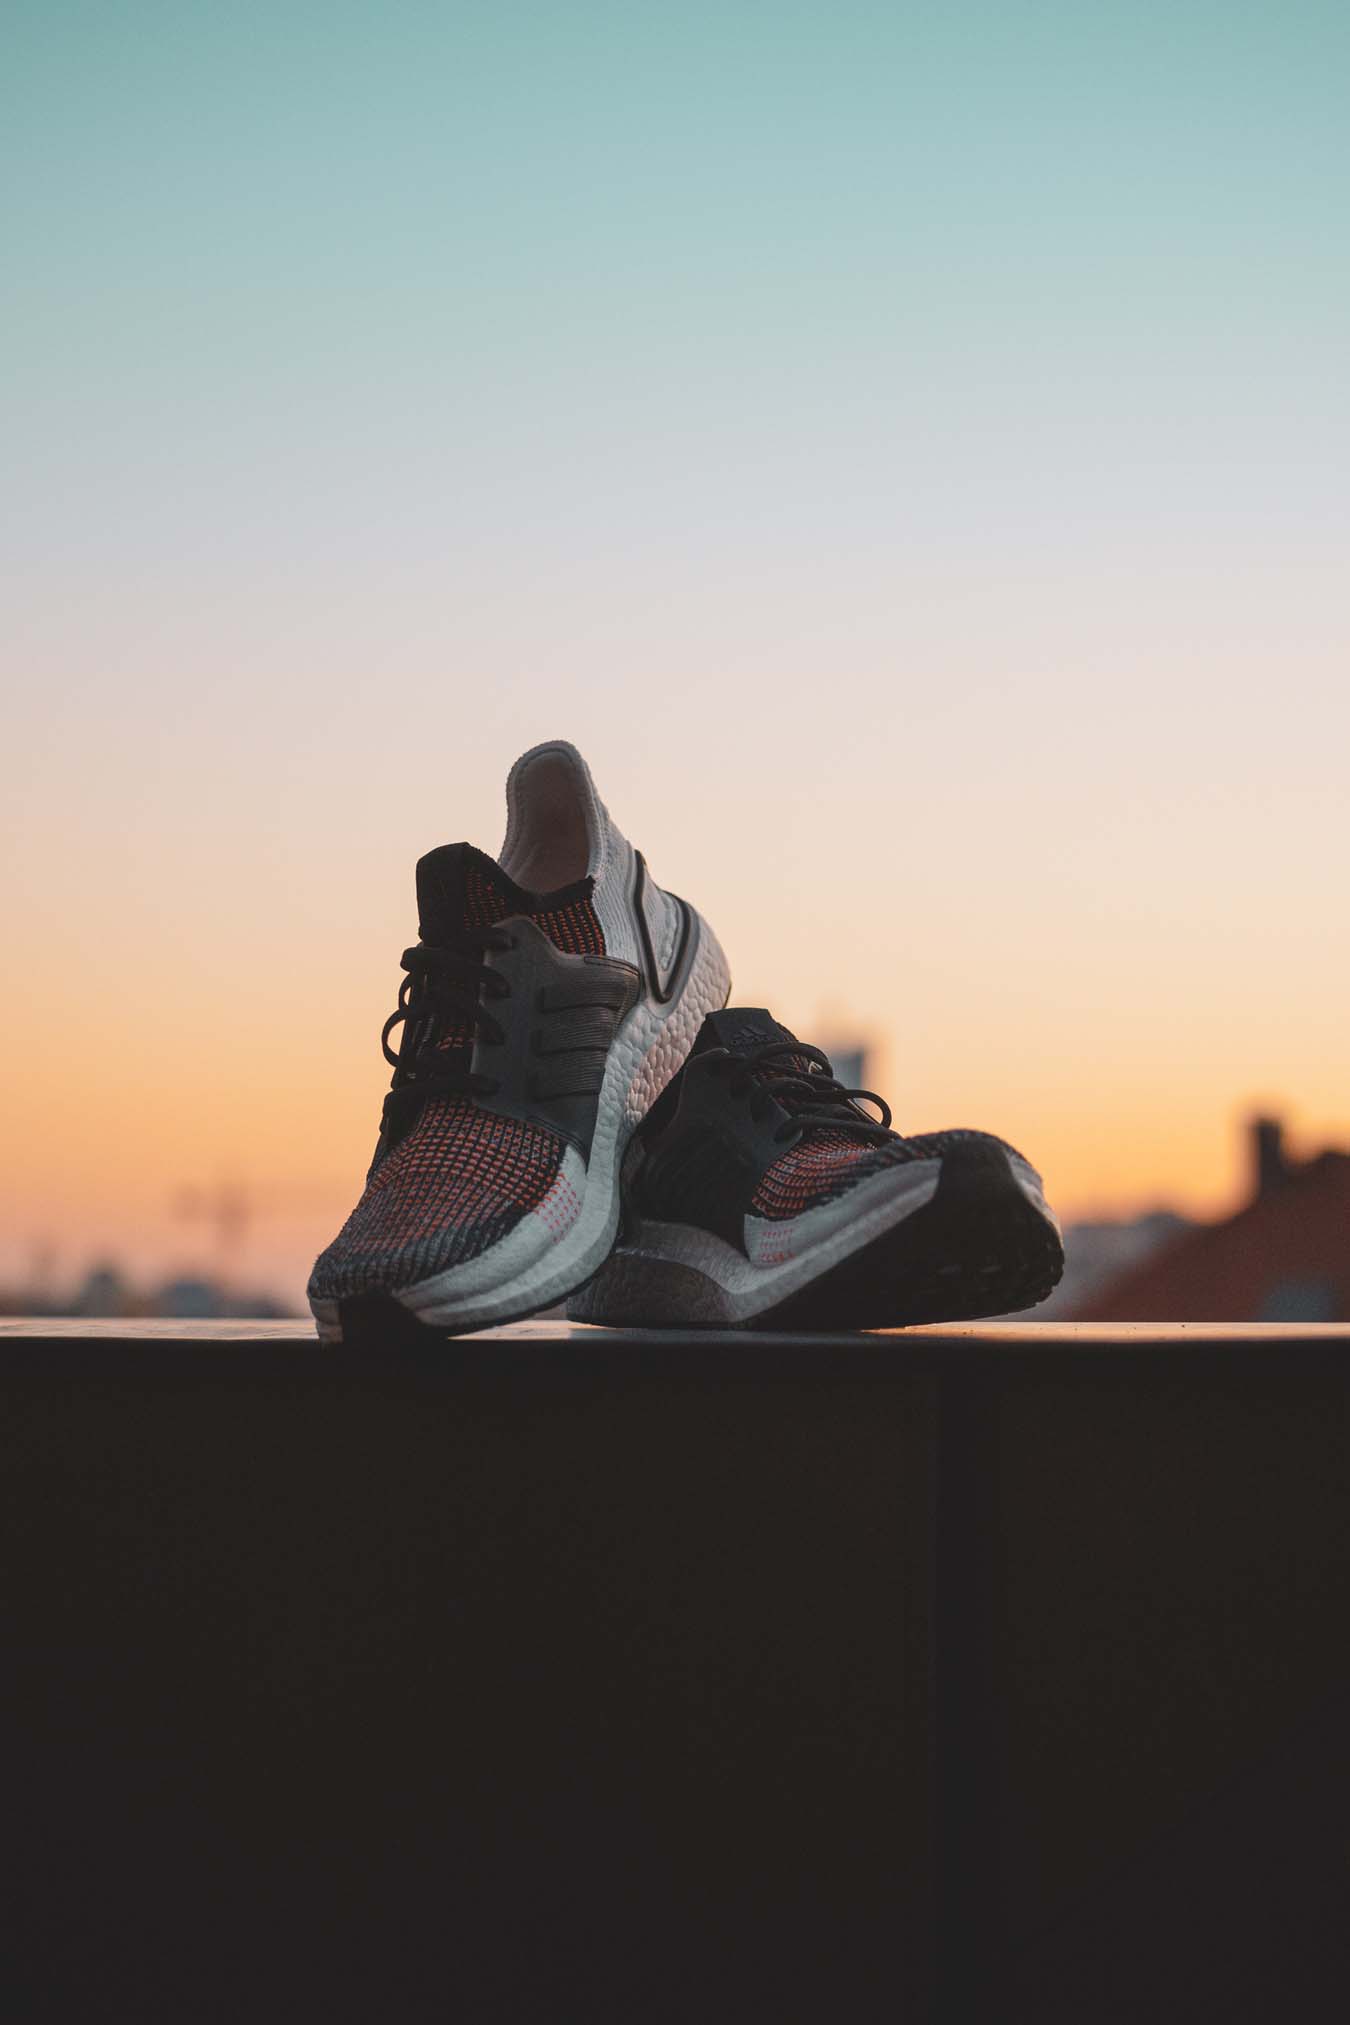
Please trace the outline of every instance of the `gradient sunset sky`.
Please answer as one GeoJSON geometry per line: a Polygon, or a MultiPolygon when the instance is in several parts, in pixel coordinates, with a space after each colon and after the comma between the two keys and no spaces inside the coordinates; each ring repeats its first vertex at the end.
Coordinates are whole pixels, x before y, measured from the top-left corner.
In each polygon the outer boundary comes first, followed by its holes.
{"type": "Polygon", "coordinates": [[[61,1276],[108,1252],[147,1272],[210,1262],[210,1239],[173,1210],[182,1186],[239,1182],[259,1204],[246,1265],[289,1291],[357,1194],[386,1080],[377,1040],[414,927],[413,860],[447,839],[499,847],[506,766],[541,737],[572,737],[656,874],[709,915],[731,956],[737,994],[815,1038],[865,1037],[902,1129],[969,1123],[1005,1133],[1037,1161],[1062,1212],[1222,1208],[1240,1187],[1238,1117],[1253,1104],[1284,1109],[1304,1145],[1350,1137],[1350,389],[1350,11],[1343,5],[626,5],[32,5],[6,10],[2,118],[6,806],[0,1280],[52,1245],[61,1276]]]}

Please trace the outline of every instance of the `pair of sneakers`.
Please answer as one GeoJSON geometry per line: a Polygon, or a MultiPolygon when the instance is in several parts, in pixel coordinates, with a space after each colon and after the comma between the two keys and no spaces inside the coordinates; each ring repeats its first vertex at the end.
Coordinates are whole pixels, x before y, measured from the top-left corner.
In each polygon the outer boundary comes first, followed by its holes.
{"type": "Polygon", "coordinates": [[[312,1272],[308,1295],[321,1337],[331,1340],[388,1334],[391,1324],[455,1333],[510,1322],[566,1300],[573,1319],[616,1324],[837,1329],[959,1319],[1026,1307],[1047,1295],[1062,1271],[1061,1236],[1034,1169],[1001,1139],[967,1130],[901,1137],[883,1100],[840,1087],[823,1052],[798,1040],[763,1009],[730,1009],[727,959],[704,918],[653,881],[642,858],[610,820],[577,749],[560,740],[532,748],[510,770],[506,840],[496,861],[466,843],[434,849],[417,864],[419,941],[403,953],[404,982],[382,1038],[393,1075],[363,1196],[312,1272]]]}

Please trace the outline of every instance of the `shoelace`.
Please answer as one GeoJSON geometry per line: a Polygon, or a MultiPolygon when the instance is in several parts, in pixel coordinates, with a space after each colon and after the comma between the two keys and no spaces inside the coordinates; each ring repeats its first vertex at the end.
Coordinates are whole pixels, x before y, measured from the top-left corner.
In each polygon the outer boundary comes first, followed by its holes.
{"type": "MultiPolygon", "coordinates": [[[[420,944],[404,951],[400,962],[407,974],[400,987],[398,1004],[382,1030],[382,1050],[396,1073],[384,1103],[384,1121],[397,1120],[432,1096],[492,1096],[500,1087],[499,1080],[469,1067],[475,1040],[499,1045],[509,1036],[484,1002],[508,999],[512,987],[482,956],[516,947],[515,937],[502,927],[469,930],[438,945],[420,944]],[[402,1023],[404,1032],[396,1053],[390,1046],[390,1034],[402,1023]]],[[[609,972],[583,966],[560,981],[540,987],[534,1011],[533,1063],[525,1085],[527,1098],[538,1101],[595,1094],[601,1087],[614,1030],[626,999],[624,982],[609,972]]]]}
{"type": "Polygon", "coordinates": [[[396,1073],[384,1106],[386,1117],[432,1096],[489,1094],[497,1088],[495,1080],[470,1071],[467,1058],[475,1037],[499,1043],[505,1031],[479,999],[500,1000],[511,995],[508,982],[480,958],[485,952],[512,948],[514,940],[500,928],[479,928],[438,945],[420,944],[405,950],[400,960],[407,975],[400,984],[397,1009],[386,1020],[381,1037],[382,1051],[396,1073]],[[442,1045],[446,1028],[462,1028],[464,1047],[442,1045]],[[390,1034],[402,1023],[404,1029],[397,1053],[390,1046],[390,1034]]]}
{"type": "Polygon", "coordinates": [[[709,1050],[701,1059],[712,1064],[712,1074],[730,1074],[729,1092],[735,1099],[749,1098],[752,1117],[763,1119],[772,1100],[791,1112],[790,1118],[773,1135],[780,1144],[799,1137],[811,1126],[851,1132],[876,1144],[890,1135],[892,1111],[884,1099],[872,1091],[847,1089],[834,1077],[831,1062],[821,1049],[795,1041],[769,1042],[743,1056],[724,1049],[709,1050]],[[876,1121],[865,1117],[851,1108],[859,1100],[877,1105],[881,1115],[876,1121]],[[803,1060],[816,1067],[801,1067],[803,1060]]]}

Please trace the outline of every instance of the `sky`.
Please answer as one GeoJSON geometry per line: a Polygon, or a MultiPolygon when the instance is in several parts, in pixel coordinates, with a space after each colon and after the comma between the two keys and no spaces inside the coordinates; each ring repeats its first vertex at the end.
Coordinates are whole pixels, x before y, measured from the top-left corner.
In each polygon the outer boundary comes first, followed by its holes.
{"type": "Polygon", "coordinates": [[[0,304],[5,988],[0,1006],[0,1281],[50,1253],[60,1274],[110,1253],[149,1273],[212,1262],[210,1226],[180,1213],[184,1188],[241,1187],[255,1208],[242,1268],[291,1292],[358,1192],[386,1080],[377,1033],[395,998],[419,852],[460,837],[497,850],[510,760],[542,737],[572,737],[656,876],[706,913],[730,953],[738,1003],[765,1003],[810,1038],[864,1039],[902,1129],[982,1125],[1024,1148],[1065,1214],[1126,1214],[1158,1202],[1216,1214],[1242,1189],[1241,1116],[1257,1105],[1287,1114],[1299,1147],[1350,1137],[1349,751],[1350,257],[1349,12],[1340,4],[1127,6],[646,4],[17,5],[6,9],[0,84],[0,304]]]}

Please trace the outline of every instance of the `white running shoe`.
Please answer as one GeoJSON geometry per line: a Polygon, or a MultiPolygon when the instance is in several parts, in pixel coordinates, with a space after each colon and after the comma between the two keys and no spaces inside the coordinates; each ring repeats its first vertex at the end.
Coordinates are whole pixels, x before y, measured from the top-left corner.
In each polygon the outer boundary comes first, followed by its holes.
{"type": "Polygon", "coordinates": [[[726,961],[712,930],[689,905],[654,884],[640,855],[613,825],[574,746],[553,740],[523,754],[507,779],[508,832],[498,861],[462,842],[434,850],[417,863],[420,941],[402,954],[406,976],[382,1040],[394,1073],[364,1194],[337,1237],[315,1263],[308,1290],[320,1337],[334,1341],[413,1322],[443,1332],[461,1332],[517,1319],[564,1299],[601,1266],[612,1247],[619,1219],[619,1165],[633,1132],[689,1053],[706,1013],[725,1004],[731,986],[726,961]]]}

